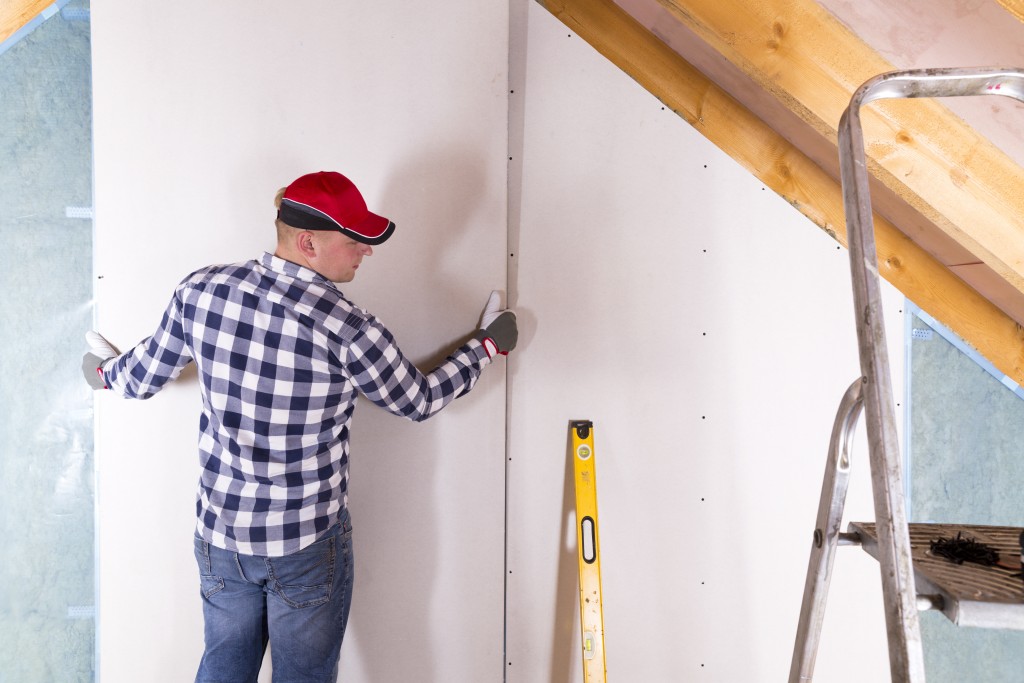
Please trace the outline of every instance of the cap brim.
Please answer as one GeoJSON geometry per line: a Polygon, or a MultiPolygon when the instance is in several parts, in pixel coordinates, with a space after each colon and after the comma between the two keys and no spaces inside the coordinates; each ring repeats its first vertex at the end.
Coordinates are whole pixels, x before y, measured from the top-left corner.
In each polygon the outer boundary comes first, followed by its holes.
{"type": "Polygon", "coordinates": [[[395,229],[395,223],[381,216],[370,213],[365,219],[358,224],[350,227],[342,226],[340,231],[355,240],[368,245],[378,245],[389,239],[395,229]]]}

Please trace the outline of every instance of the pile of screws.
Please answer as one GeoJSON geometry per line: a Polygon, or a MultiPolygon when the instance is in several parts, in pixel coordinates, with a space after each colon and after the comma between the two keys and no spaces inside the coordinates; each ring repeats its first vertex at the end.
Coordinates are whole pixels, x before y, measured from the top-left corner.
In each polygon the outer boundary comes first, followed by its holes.
{"type": "Polygon", "coordinates": [[[962,532],[958,532],[956,538],[940,538],[930,541],[931,552],[935,555],[943,557],[960,564],[967,562],[977,563],[986,566],[996,566],[999,562],[999,554],[995,549],[983,543],[979,543],[973,539],[962,537],[962,532]]]}

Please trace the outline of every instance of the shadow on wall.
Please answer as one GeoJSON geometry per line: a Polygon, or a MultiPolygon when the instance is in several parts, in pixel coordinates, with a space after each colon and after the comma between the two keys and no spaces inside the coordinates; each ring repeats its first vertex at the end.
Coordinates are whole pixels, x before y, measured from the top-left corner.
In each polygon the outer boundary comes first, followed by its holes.
{"type": "MultiPolygon", "coordinates": [[[[361,672],[367,681],[382,683],[401,680],[436,681],[444,670],[460,668],[458,664],[439,665],[437,652],[454,637],[463,640],[460,634],[433,632],[447,611],[462,610],[461,595],[448,593],[439,576],[443,535],[453,522],[443,518],[439,471],[462,464],[446,460],[461,453],[435,436],[447,432],[434,421],[449,419],[451,407],[425,424],[415,424],[379,409],[362,398],[353,418],[350,503],[355,531],[356,576],[352,615],[342,657],[342,677],[361,672]]],[[[388,216],[398,224],[396,234],[365,274],[361,273],[353,300],[383,318],[405,354],[422,370],[429,371],[440,363],[476,329],[476,312],[467,320],[463,312],[483,306],[487,293],[465,285],[479,276],[478,266],[465,260],[493,248],[495,229],[504,234],[504,227],[478,224],[486,202],[486,165],[477,151],[427,148],[407,160],[388,177],[379,201],[370,209],[388,216]]],[[[454,557],[450,563],[473,562],[473,557],[454,557]]],[[[494,495],[494,505],[502,505],[502,495],[494,495]]],[[[458,401],[480,399],[475,393],[458,401]]],[[[504,274],[494,273],[496,285],[504,274]]],[[[500,587],[501,575],[492,578],[500,587]]]]}
{"type": "Polygon", "coordinates": [[[574,668],[579,669],[578,656],[582,637],[575,629],[578,623],[576,619],[579,608],[578,560],[576,543],[575,480],[572,430],[566,429],[567,436],[562,509],[562,525],[559,540],[554,633],[555,640],[552,650],[550,681],[569,681],[574,668]]]}
{"type": "Polygon", "coordinates": [[[503,214],[491,211],[487,173],[489,166],[476,149],[425,148],[406,160],[388,176],[379,205],[398,225],[395,236],[386,246],[389,268],[374,268],[369,281],[382,309],[402,310],[402,316],[388,322],[404,351],[422,369],[434,368],[456,346],[464,342],[475,328],[476,318],[464,319],[464,312],[481,310],[489,292],[485,287],[504,287],[504,240],[499,255],[494,259],[494,234],[505,234],[505,225],[488,225],[480,221],[502,218],[503,214]],[[496,263],[493,274],[485,273],[488,284],[467,286],[469,282],[476,282],[481,266],[492,260],[496,263]],[[417,337],[422,329],[443,337],[427,350],[417,337]],[[400,308],[403,301],[422,301],[424,306],[400,308]]]}
{"type": "Polygon", "coordinates": [[[341,677],[354,673],[344,663],[356,659],[367,681],[383,683],[399,680],[436,681],[434,636],[430,628],[439,564],[438,549],[435,537],[438,523],[435,474],[438,445],[425,437],[421,427],[374,408],[367,409],[363,401],[353,424],[350,501],[354,530],[355,582],[352,613],[343,649],[341,677]],[[345,652],[354,650],[355,658],[345,656],[345,652]]]}

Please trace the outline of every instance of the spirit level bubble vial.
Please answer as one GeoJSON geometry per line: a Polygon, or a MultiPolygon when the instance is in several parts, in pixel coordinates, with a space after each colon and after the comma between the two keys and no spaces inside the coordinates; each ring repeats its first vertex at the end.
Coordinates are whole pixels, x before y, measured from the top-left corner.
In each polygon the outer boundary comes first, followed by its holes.
{"type": "Polygon", "coordinates": [[[574,463],[578,553],[583,662],[585,683],[606,683],[603,617],[603,602],[601,588],[595,458],[592,421],[574,421],[569,424],[572,436],[572,456],[574,463]]]}

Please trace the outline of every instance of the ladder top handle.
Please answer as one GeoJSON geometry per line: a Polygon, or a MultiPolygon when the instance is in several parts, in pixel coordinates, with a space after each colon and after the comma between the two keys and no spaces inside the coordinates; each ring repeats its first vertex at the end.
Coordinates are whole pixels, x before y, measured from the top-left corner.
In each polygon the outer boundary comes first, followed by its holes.
{"type": "Polygon", "coordinates": [[[1001,95],[1024,101],[1024,69],[999,67],[985,68],[957,68],[920,69],[888,72],[873,77],[860,86],[851,98],[850,109],[855,109],[877,99],[890,98],[929,98],[986,95],[1001,95]]]}

